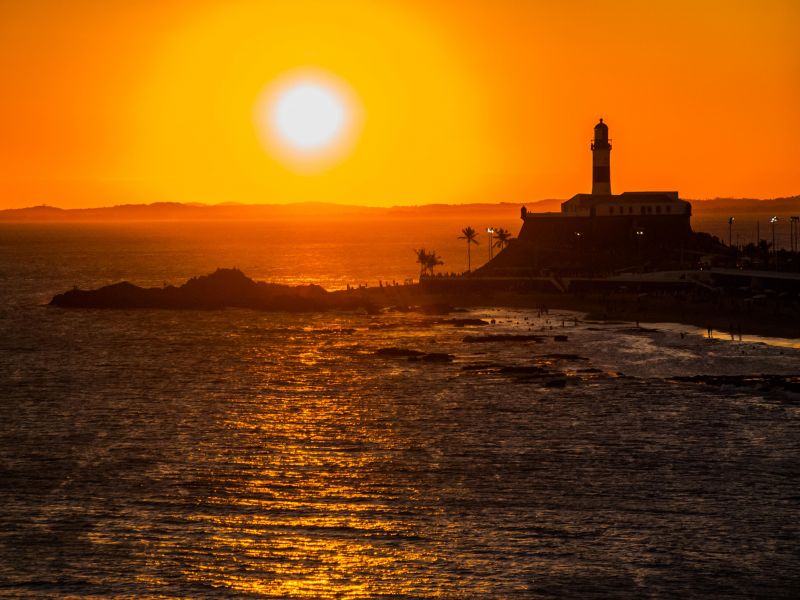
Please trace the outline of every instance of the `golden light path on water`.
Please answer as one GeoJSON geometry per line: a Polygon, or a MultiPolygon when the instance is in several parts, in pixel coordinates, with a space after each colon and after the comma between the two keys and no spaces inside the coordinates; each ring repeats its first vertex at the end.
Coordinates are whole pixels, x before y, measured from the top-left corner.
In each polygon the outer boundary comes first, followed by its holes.
{"type": "MultiPolygon", "coordinates": [[[[268,410],[250,412],[246,420],[227,419],[222,425],[229,436],[238,440],[237,447],[272,448],[270,452],[228,457],[228,464],[233,471],[253,474],[245,480],[233,478],[223,483],[224,494],[207,498],[211,512],[193,517],[198,527],[213,532],[209,541],[213,549],[204,565],[202,558],[184,574],[187,579],[244,594],[259,594],[274,597],[343,598],[370,598],[378,594],[411,595],[439,558],[435,543],[421,552],[419,545],[405,545],[404,540],[430,535],[399,515],[384,494],[397,483],[381,462],[392,449],[403,445],[388,420],[373,421],[368,403],[356,394],[330,397],[331,383],[353,375],[353,364],[342,360],[341,351],[350,345],[346,343],[307,344],[307,338],[320,332],[307,326],[286,340],[294,366],[276,373],[269,354],[256,357],[256,376],[268,383],[271,393],[257,402],[268,410]],[[218,555],[237,557],[229,568],[219,569],[218,555]],[[297,404],[297,398],[315,398],[311,403],[297,404]],[[371,578],[356,577],[357,573],[371,573],[371,578]],[[225,516],[214,514],[213,507],[218,507],[225,516]],[[413,572],[403,566],[415,565],[413,572]],[[292,353],[293,342],[300,346],[292,353]]],[[[369,377],[361,377],[347,381],[351,389],[369,385],[369,377]]],[[[420,491],[408,486],[403,492],[413,501],[420,491]]],[[[424,342],[428,335],[421,333],[409,337],[424,342]]],[[[402,378],[404,369],[395,373],[402,378]]]]}

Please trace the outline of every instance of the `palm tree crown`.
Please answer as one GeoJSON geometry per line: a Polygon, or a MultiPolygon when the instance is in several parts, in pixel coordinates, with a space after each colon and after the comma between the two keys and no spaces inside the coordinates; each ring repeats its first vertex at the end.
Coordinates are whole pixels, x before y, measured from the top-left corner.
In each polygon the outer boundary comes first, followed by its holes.
{"type": "Polygon", "coordinates": [[[460,236],[456,239],[461,239],[466,240],[468,252],[468,272],[471,271],[471,244],[475,244],[478,245],[479,243],[476,238],[477,238],[478,232],[470,226],[468,226],[461,230],[462,236],[460,236]]]}
{"type": "Polygon", "coordinates": [[[433,276],[435,267],[444,264],[441,258],[437,255],[435,249],[429,252],[423,248],[413,250],[417,257],[416,261],[420,266],[420,279],[427,273],[433,276]]]}
{"type": "Polygon", "coordinates": [[[496,238],[494,243],[494,247],[501,249],[505,248],[510,242],[512,238],[511,233],[503,228],[495,228],[494,231],[494,237],[496,238]]]}

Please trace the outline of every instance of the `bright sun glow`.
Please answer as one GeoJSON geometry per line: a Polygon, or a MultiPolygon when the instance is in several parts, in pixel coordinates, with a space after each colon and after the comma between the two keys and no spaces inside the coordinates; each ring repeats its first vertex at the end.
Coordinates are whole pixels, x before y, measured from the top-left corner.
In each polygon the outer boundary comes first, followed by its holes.
{"type": "Polygon", "coordinates": [[[276,101],[272,114],[275,128],[288,143],[300,149],[314,149],[326,146],[334,141],[343,128],[346,116],[343,104],[331,90],[314,83],[302,83],[283,92],[276,101]]]}
{"type": "Polygon", "coordinates": [[[285,75],[268,86],[256,104],[256,121],[259,134],[271,154],[289,166],[303,172],[319,170],[342,158],[350,149],[356,137],[360,114],[355,96],[343,82],[326,73],[304,70],[285,75]]]}

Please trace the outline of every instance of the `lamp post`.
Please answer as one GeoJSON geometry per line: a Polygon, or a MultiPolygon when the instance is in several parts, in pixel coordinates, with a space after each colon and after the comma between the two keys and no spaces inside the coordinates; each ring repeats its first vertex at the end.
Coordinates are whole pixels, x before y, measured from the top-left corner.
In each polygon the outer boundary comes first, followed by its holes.
{"type": "Polygon", "coordinates": [[[732,216],[728,218],[729,230],[729,248],[732,244],[732,226],[735,220],[736,219],[732,216]]]}
{"type": "Polygon", "coordinates": [[[644,230],[639,229],[635,231],[635,232],[637,243],[637,248],[640,260],[642,260],[642,242],[644,234],[644,230]]]}
{"type": "Polygon", "coordinates": [[[800,235],[799,229],[800,223],[800,216],[790,216],[790,240],[791,248],[792,252],[798,252],[800,244],[800,240],[798,238],[800,235]]]}
{"type": "Polygon", "coordinates": [[[776,224],[779,220],[777,216],[773,216],[770,221],[772,228],[772,242],[773,252],[775,264],[775,270],[778,271],[778,259],[776,243],[776,239],[775,232],[776,224]]]}
{"type": "Polygon", "coordinates": [[[493,235],[495,231],[495,229],[491,227],[487,228],[488,229],[486,230],[489,235],[489,248],[490,260],[492,260],[493,256],[493,235]]]}

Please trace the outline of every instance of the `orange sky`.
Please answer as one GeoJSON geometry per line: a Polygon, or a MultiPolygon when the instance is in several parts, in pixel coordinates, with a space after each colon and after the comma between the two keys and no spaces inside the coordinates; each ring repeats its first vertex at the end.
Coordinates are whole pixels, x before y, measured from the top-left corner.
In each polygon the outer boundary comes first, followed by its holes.
{"type": "Polygon", "coordinates": [[[611,127],[612,190],[677,189],[686,198],[725,196],[769,197],[800,194],[800,2],[789,0],[538,2],[534,0],[455,1],[167,0],[144,2],[97,0],[21,0],[0,3],[0,208],[45,204],[78,207],[161,201],[238,202],[325,201],[377,205],[505,201],[526,202],[590,191],[591,155],[588,146],[594,124],[601,115],[611,127]],[[270,83],[299,68],[320,69],[347,83],[363,108],[363,126],[349,153],[319,173],[299,173],[262,146],[253,121],[254,102],[270,83]]]}

